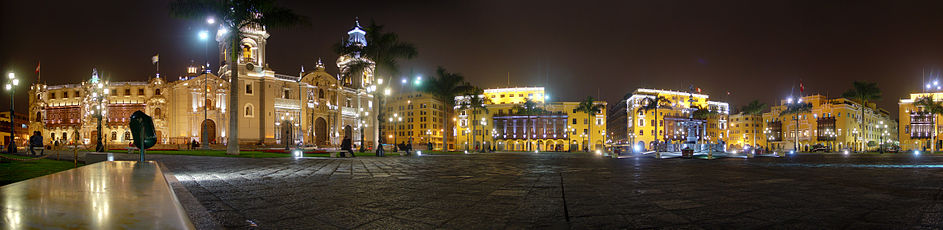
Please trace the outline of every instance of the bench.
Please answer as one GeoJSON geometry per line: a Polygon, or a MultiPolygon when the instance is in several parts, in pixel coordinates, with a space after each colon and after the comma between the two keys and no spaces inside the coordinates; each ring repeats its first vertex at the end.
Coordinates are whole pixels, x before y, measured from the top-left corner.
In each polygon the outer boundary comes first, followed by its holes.
{"type": "Polygon", "coordinates": [[[38,228],[45,229],[195,229],[193,225],[164,176],[158,164],[153,161],[142,162],[132,161],[106,161],[15,183],[0,187],[0,195],[4,200],[1,204],[5,213],[7,222],[4,227],[14,229],[38,228]]]}

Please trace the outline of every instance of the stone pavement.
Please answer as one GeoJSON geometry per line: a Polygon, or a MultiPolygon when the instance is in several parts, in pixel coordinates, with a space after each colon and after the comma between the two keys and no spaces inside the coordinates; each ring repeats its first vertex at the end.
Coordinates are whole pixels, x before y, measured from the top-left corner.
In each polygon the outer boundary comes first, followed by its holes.
{"type": "Polygon", "coordinates": [[[835,228],[942,228],[943,217],[943,157],[900,155],[863,155],[850,157],[839,155],[806,155],[778,158],[698,160],[638,157],[623,159],[606,159],[587,154],[547,153],[500,153],[496,154],[339,159],[256,159],[153,155],[149,158],[163,162],[221,226],[227,228],[294,229],[354,228],[417,229],[573,228],[577,229],[646,228],[778,228],[782,229],[835,228]]]}

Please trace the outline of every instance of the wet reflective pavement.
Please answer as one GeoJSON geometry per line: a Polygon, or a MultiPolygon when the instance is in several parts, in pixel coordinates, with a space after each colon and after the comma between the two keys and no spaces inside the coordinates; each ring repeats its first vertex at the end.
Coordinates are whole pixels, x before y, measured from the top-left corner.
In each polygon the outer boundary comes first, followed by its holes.
{"type": "Polygon", "coordinates": [[[0,187],[0,205],[2,205],[2,229],[194,229],[183,209],[179,204],[159,168],[154,162],[144,162],[124,161],[122,162],[103,162],[15,183],[0,187]]]}
{"type": "Polygon", "coordinates": [[[151,156],[166,165],[221,227],[275,229],[300,228],[389,228],[412,229],[444,228],[453,229],[533,228],[780,228],[784,229],[827,228],[943,228],[943,167],[943,156],[883,155],[792,155],[778,158],[660,159],[637,157],[606,159],[587,154],[547,153],[498,153],[498,154],[339,159],[257,159],[173,156],[151,156]]]}

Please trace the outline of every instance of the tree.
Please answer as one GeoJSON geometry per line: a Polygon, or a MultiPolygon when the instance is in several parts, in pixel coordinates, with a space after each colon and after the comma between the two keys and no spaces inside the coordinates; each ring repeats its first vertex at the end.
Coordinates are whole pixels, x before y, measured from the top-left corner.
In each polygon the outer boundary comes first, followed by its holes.
{"type": "MultiPolygon", "coordinates": [[[[462,96],[467,99],[461,103],[460,108],[462,110],[471,110],[472,118],[470,121],[472,129],[471,132],[472,140],[472,144],[478,148],[479,152],[485,149],[484,148],[483,144],[479,149],[476,138],[477,136],[475,133],[477,129],[477,125],[480,123],[477,115],[482,112],[488,113],[488,109],[485,105],[490,103],[490,99],[483,96],[483,90],[479,88],[475,88],[467,92],[462,96]]],[[[482,140],[484,140],[484,136],[482,133],[482,140]]]]}
{"type": "MultiPolygon", "coordinates": [[[[880,99],[881,97],[881,92],[876,83],[872,82],[864,82],[854,81],[852,89],[850,89],[842,94],[842,97],[850,99],[858,102],[861,104],[860,111],[860,115],[857,120],[860,132],[864,132],[865,128],[864,119],[864,112],[870,103],[880,99]]],[[[856,141],[856,147],[857,145],[857,138],[856,141]]]]}
{"type": "Polygon", "coordinates": [[[274,0],[177,0],[170,4],[171,15],[178,18],[202,20],[213,16],[220,24],[221,29],[228,32],[223,35],[225,41],[229,46],[227,54],[232,63],[227,63],[230,70],[230,82],[231,90],[229,104],[230,111],[229,128],[229,136],[227,144],[227,154],[239,155],[239,133],[238,129],[239,105],[237,90],[239,75],[238,60],[241,41],[243,37],[243,29],[258,28],[284,28],[296,25],[307,24],[307,20],[303,17],[286,8],[276,6],[274,0]]]}
{"type": "Polygon", "coordinates": [[[526,117],[525,124],[525,134],[527,143],[525,147],[531,144],[530,140],[531,136],[530,131],[532,128],[532,126],[527,125],[530,121],[530,117],[538,115],[544,113],[545,111],[537,106],[537,103],[529,98],[527,98],[524,103],[515,106],[515,109],[519,115],[523,115],[526,117]]]}
{"type": "Polygon", "coordinates": [[[795,130],[796,134],[795,137],[794,150],[798,152],[799,150],[799,118],[800,114],[810,112],[812,108],[812,103],[796,103],[787,105],[786,109],[781,112],[779,116],[786,115],[794,115],[793,119],[795,120],[795,130]]]}
{"type": "Polygon", "coordinates": [[[446,69],[440,66],[436,72],[436,76],[428,80],[420,89],[421,91],[432,95],[444,105],[441,122],[443,122],[443,150],[448,151],[448,141],[452,132],[452,119],[454,112],[455,102],[455,98],[475,88],[465,81],[461,74],[448,72],[446,69]]]}
{"type": "Polygon", "coordinates": [[[936,102],[931,98],[933,97],[925,96],[917,99],[914,103],[914,105],[921,108],[923,113],[929,113],[933,122],[933,130],[931,133],[931,152],[936,152],[936,145],[935,147],[936,139],[937,121],[936,116],[943,113],[943,104],[940,102],[936,102]]]}
{"type": "Polygon", "coordinates": [[[596,104],[594,98],[590,96],[585,99],[586,100],[581,101],[576,109],[579,112],[586,113],[590,121],[588,125],[588,136],[589,134],[588,143],[593,146],[592,137],[592,126],[595,125],[595,118],[596,114],[600,113],[603,108],[602,104],[596,104]]]}
{"type": "Polygon", "coordinates": [[[752,125],[752,132],[753,140],[752,147],[756,149],[756,138],[757,134],[755,121],[757,120],[757,117],[762,115],[763,111],[765,111],[768,106],[764,103],[762,103],[757,100],[753,100],[753,101],[746,105],[741,108],[741,111],[745,114],[750,115],[754,122],[752,125]]]}
{"type": "Polygon", "coordinates": [[[658,108],[670,106],[670,100],[663,96],[657,96],[643,99],[643,105],[638,109],[642,111],[647,111],[654,110],[654,123],[653,125],[655,129],[654,132],[654,140],[656,144],[655,151],[658,151],[657,147],[658,141],[659,143],[658,136],[659,138],[658,131],[658,127],[659,123],[658,118],[658,108]]]}

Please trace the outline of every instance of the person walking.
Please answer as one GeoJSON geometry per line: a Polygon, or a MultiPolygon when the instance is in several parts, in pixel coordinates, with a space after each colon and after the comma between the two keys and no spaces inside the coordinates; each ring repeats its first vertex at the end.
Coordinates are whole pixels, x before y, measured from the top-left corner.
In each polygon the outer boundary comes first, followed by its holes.
{"type": "Polygon", "coordinates": [[[350,157],[355,157],[354,153],[352,149],[352,142],[350,138],[349,137],[345,137],[342,141],[341,148],[341,150],[346,151],[341,153],[344,154],[346,154],[345,153],[350,155],[350,157]]]}
{"type": "Polygon", "coordinates": [[[408,141],[405,146],[404,145],[406,151],[406,155],[409,156],[411,155],[412,145],[412,139],[411,136],[408,140],[408,141]]]}

